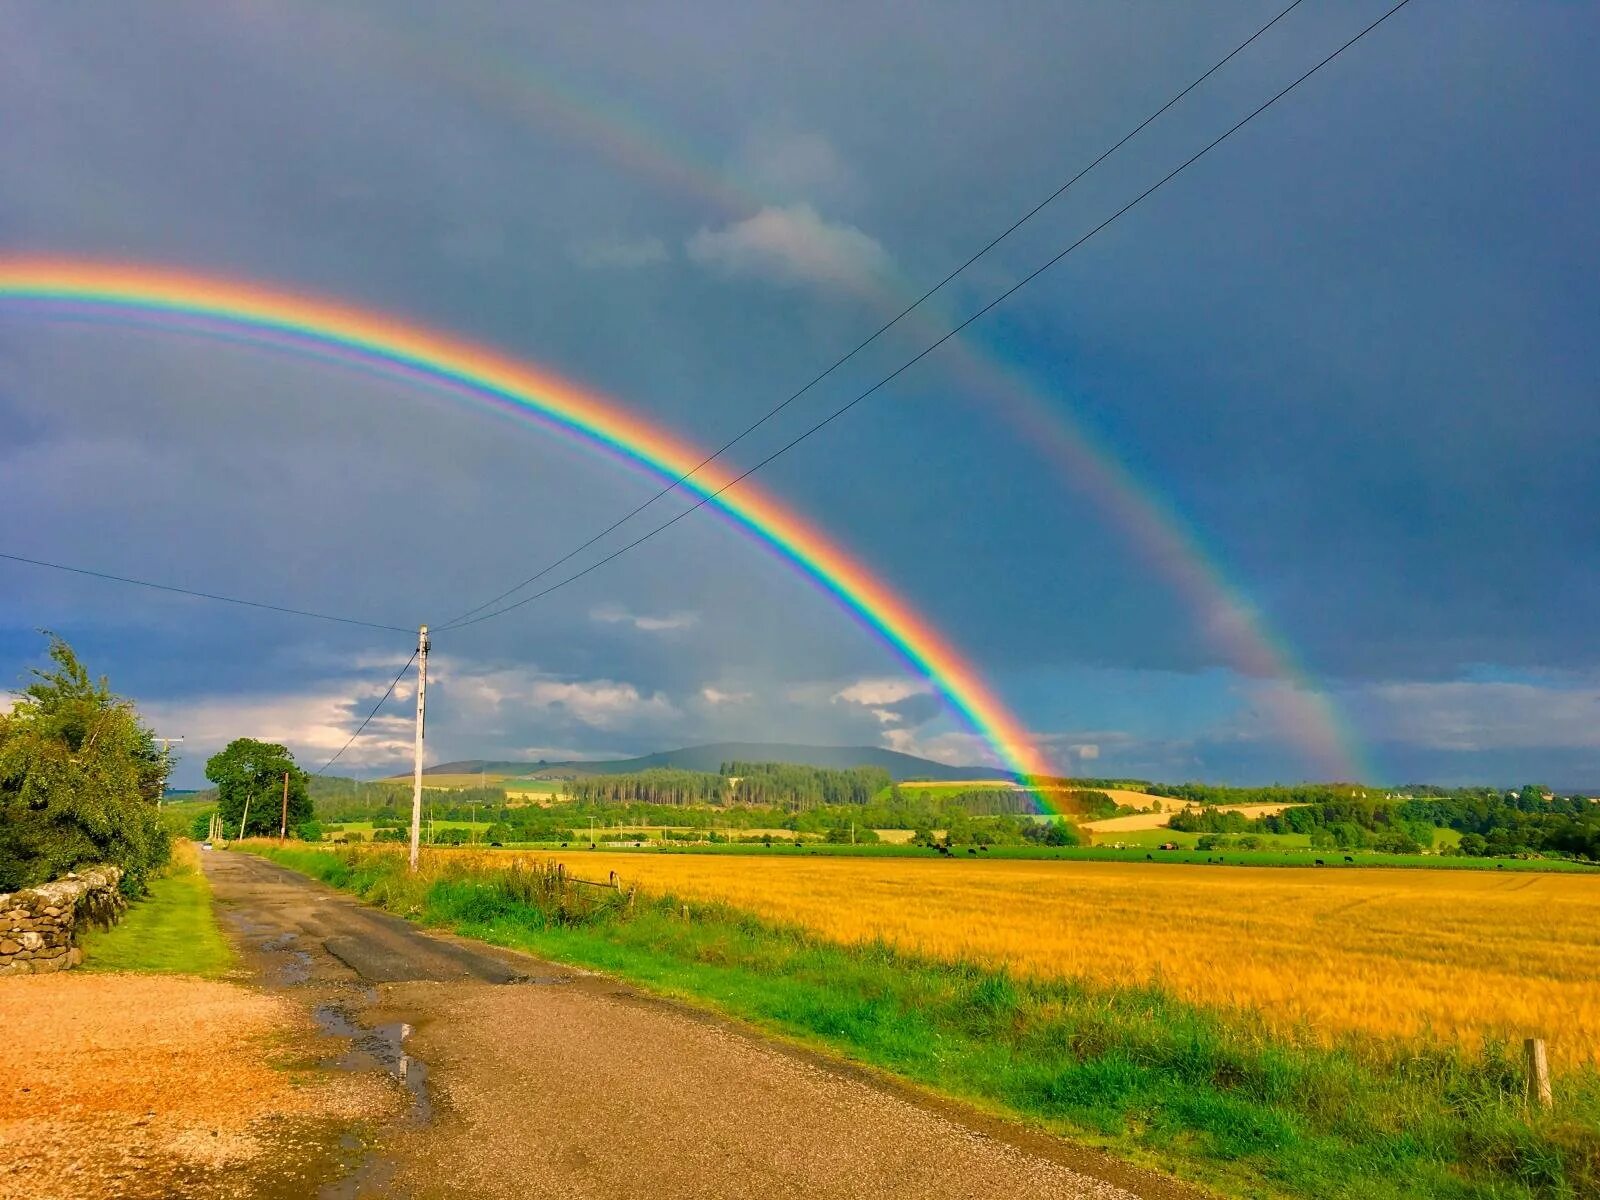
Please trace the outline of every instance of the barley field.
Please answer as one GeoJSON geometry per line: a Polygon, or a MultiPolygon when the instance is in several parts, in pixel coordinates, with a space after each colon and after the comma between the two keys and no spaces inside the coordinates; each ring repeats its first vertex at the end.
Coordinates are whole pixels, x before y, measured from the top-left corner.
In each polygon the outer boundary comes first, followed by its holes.
{"type": "Polygon", "coordinates": [[[691,899],[718,900],[843,941],[880,939],[934,956],[966,958],[1040,976],[1084,977],[1106,983],[1158,982],[1184,998],[1215,1006],[1252,1008],[1283,1029],[1305,1028],[1326,1039],[1349,1032],[1389,1038],[1454,1040],[1472,1048],[1484,1037],[1544,1036],[1558,1066],[1600,1061],[1600,880],[1589,876],[1438,870],[1250,868],[1116,863],[616,854],[585,852],[563,857],[576,876],[602,879],[614,868],[626,883],[691,899]]]}

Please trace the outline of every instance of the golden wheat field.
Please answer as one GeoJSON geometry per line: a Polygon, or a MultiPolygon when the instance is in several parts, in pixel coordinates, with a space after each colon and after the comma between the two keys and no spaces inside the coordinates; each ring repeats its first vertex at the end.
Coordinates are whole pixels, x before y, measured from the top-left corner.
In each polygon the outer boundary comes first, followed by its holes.
{"type": "Polygon", "coordinates": [[[575,875],[602,878],[614,868],[626,883],[691,898],[719,900],[847,942],[880,938],[929,954],[1005,965],[1018,972],[1119,983],[1157,981],[1183,997],[1210,1005],[1252,1007],[1283,1028],[1304,1026],[1325,1037],[1345,1032],[1478,1043],[1480,1036],[1543,1036],[1561,1065],[1600,1060],[1600,878],[1580,875],[1389,869],[1332,870],[1038,861],[609,854],[584,852],[565,858],[575,875]]]}

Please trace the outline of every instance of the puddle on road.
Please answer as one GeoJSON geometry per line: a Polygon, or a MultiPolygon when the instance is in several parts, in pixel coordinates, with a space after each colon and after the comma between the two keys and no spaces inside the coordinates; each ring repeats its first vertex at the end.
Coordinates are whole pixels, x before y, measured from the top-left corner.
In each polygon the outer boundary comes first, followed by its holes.
{"type": "Polygon", "coordinates": [[[296,947],[297,935],[291,932],[268,933],[276,927],[236,908],[224,908],[221,913],[225,922],[231,924],[256,961],[267,984],[276,987],[299,986],[310,982],[313,966],[311,953],[296,947]]]}
{"type": "Polygon", "coordinates": [[[318,1005],[313,1014],[318,1026],[331,1035],[350,1039],[350,1047],[344,1054],[326,1064],[337,1069],[356,1072],[380,1070],[404,1086],[410,1098],[410,1110],[405,1123],[413,1127],[425,1124],[432,1118],[433,1110],[427,1084],[427,1065],[406,1052],[404,1043],[413,1028],[405,1022],[386,1023],[368,1027],[358,1024],[343,1006],[331,1003],[318,1005]]]}
{"type": "MultiPolygon", "coordinates": [[[[413,1129],[427,1124],[433,1116],[426,1063],[406,1052],[405,1043],[413,1028],[406,1022],[392,1022],[367,1026],[359,1023],[345,1005],[325,1002],[314,1007],[313,1016],[318,1027],[331,1036],[348,1039],[348,1048],[339,1056],[325,1061],[323,1065],[349,1072],[381,1072],[404,1087],[410,1101],[408,1113],[387,1125],[387,1130],[413,1129]]],[[[342,1177],[323,1186],[317,1193],[318,1200],[353,1200],[370,1195],[400,1196],[393,1181],[398,1164],[359,1139],[348,1135],[344,1146],[352,1164],[342,1177]]],[[[377,994],[368,988],[363,997],[365,1003],[374,1003],[377,994]]]]}

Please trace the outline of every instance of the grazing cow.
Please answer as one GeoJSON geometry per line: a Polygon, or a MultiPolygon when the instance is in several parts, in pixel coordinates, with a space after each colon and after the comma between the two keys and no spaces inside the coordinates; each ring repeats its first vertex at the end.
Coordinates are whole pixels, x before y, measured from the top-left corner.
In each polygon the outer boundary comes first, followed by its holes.
{"type": "Polygon", "coordinates": [[[1154,861],[1152,854],[1146,853],[1146,861],[1154,861]]]}
{"type": "Polygon", "coordinates": [[[1319,859],[1314,860],[1314,865],[1318,867],[1322,867],[1326,865],[1323,859],[1317,858],[1319,859]]]}
{"type": "Polygon", "coordinates": [[[1355,861],[1351,855],[1345,855],[1343,860],[1347,863],[1352,863],[1355,861]]]}
{"type": "Polygon", "coordinates": [[[975,855],[977,852],[975,848],[969,847],[967,851],[968,855],[975,855]]]}

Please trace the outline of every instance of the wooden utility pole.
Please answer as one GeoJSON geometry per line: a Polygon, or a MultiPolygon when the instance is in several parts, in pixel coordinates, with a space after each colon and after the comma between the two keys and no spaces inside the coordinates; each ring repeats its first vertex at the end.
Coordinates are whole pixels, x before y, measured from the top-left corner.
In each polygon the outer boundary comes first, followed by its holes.
{"type": "Polygon", "coordinates": [[[429,648],[428,626],[424,624],[419,627],[418,657],[417,700],[414,751],[413,794],[413,806],[410,836],[409,870],[416,872],[419,864],[419,849],[422,808],[422,784],[425,725],[425,703],[427,660],[429,648]]]}
{"type": "Polygon", "coordinates": [[[280,828],[280,848],[286,839],[287,815],[289,784],[289,773],[285,772],[283,776],[282,809],[280,828]]]}
{"type": "MultiPolygon", "coordinates": [[[[152,737],[152,741],[161,743],[163,764],[168,766],[170,759],[170,750],[172,743],[185,741],[184,736],[180,736],[166,737],[158,736],[152,737]]],[[[157,798],[159,810],[163,805],[166,786],[167,775],[164,771],[162,779],[162,786],[157,798]]]]}
{"type": "Polygon", "coordinates": [[[250,804],[253,796],[247,791],[247,795],[242,814],[238,839],[240,840],[244,839],[250,804]]]}

